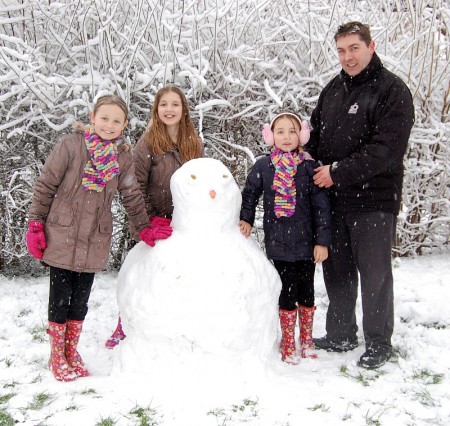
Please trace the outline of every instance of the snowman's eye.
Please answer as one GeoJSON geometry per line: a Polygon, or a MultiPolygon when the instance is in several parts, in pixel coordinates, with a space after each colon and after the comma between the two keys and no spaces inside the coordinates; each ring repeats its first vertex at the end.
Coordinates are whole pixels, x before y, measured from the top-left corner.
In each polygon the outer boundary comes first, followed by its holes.
{"type": "Polygon", "coordinates": [[[224,174],[223,177],[224,179],[228,179],[229,176],[226,174],[224,174]]]}
{"type": "Polygon", "coordinates": [[[197,176],[193,174],[191,174],[191,177],[194,181],[197,177],[197,176]]]}

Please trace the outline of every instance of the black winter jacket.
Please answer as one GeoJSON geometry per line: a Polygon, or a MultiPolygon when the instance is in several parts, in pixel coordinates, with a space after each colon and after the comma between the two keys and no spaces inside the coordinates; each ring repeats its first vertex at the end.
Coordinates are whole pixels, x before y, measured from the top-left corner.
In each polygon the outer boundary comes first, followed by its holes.
{"type": "Polygon", "coordinates": [[[403,174],[403,160],[414,119],[414,109],[410,91],[401,79],[384,68],[378,56],[374,54],[367,68],[355,77],[351,77],[342,70],[323,90],[311,117],[312,132],[310,140],[306,148],[315,159],[326,165],[338,162],[337,167],[330,174],[335,185],[331,187],[330,193],[332,205],[340,205],[346,208],[380,210],[397,214],[400,208],[403,174]]]}
{"type": "Polygon", "coordinates": [[[319,188],[313,183],[312,177],[314,173],[314,169],[318,165],[313,161],[304,161],[298,166],[295,180],[297,191],[295,213],[290,217],[277,218],[274,212],[274,204],[275,192],[272,187],[275,172],[275,168],[268,155],[257,160],[248,176],[242,194],[242,204],[240,219],[253,225],[255,217],[255,210],[261,195],[263,195],[265,247],[268,258],[286,261],[309,260],[313,259],[313,249],[315,245],[330,246],[330,227],[331,217],[328,197],[326,191],[319,188]]]}

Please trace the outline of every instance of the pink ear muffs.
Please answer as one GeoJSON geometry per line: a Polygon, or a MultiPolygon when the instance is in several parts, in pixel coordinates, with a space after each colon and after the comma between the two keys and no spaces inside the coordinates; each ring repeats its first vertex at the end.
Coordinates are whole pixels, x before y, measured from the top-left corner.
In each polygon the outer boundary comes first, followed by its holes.
{"type": "Polygon", "coordinates": [[[274,137],[270,124],[266,123],[265,123],[262,130],[262,136],[266,144],[271,146],[274,145],[274,137]]]}
{"type": "Polygon", "coordinates": [[[299,142],[300,146],[304,146],[309,140],[310,136],[310,130],[308,122],[305,120],[301,121],[299,117],[292,113],[280,113],[273,118],[270,124],[269,123],[265,123],[262,130],[262,136],[266,144],[271,146],[274,145],[274,137],[272,129],[273,124],[277,118],[283,115],[288,115],[294,117],[299,123],[301,129],[299,135],[299,142]]]}

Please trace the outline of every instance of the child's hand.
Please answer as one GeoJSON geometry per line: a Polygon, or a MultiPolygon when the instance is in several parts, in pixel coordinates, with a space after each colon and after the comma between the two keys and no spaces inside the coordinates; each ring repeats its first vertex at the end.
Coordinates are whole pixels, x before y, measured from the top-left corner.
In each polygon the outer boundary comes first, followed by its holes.
{"type": "Polygon", "coordinates": [[[168,226],[155,226],[151,228],[147,227],[141,230],[139,234],[140,240],[144,242],[151,247],[155,247],[155,241],[159,239],[166,239],[170,237],[172,233],[172,227],[168,226]]]}
{"type": "Polygon", "coordinates": [[[325,246],[317,245],[315,246],[314,247],[314,263],[317,263],[315,264],[325,261],[328,257],[328,248],[325,246]]]}
{"type": "Polygon", "coordinates": [[[46,239],[44,231],[44,223],[36,221],[32,221],[28,223],[29,228],[26,234],[27,249],[32,256],[39,260],[43,259],[43,253],[47,246],[46,239]]]}
{"type": "Polygon", "coordinates": [[[248,223],[240,219],[239,224],[240,231],[245,237],[249,237],[251,233],[252,226],[248,223]]]}

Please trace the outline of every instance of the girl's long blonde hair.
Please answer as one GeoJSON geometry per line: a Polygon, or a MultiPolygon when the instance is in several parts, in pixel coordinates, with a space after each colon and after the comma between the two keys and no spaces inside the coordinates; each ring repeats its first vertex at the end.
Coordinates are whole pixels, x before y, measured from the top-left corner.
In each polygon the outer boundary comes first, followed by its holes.
{"type": "Polygon", "coordinates": [[[151,119],[143,137],[154,155],[160,155],[174,148],[174,144],[169,135],[166,127],[159,117],[158,112],[158,106],[163,95],[169,92],[174,92],[180,96],[182,107],[182,115],[179,124],[177,145],[181,156],[181,160],[183,164],[192,159],[200,157],[202,152],[200,140],[190,117],[189,107],[185,95],[178,87],[170,85],[162,88],[157,92],[152,109],[151,119]]]}

